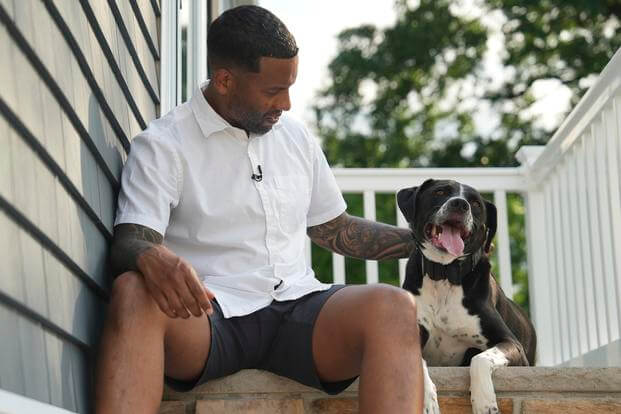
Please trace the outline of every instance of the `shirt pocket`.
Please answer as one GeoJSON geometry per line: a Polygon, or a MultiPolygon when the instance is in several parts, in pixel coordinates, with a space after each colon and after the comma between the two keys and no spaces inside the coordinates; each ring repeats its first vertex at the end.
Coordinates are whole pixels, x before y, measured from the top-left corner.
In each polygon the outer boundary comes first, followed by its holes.
{"type": "Polygon", "coordinates": [[[288,175],[286,176],[274,176],[273,178],[276,198],[276,202],[279,219],[279,224],[283,231],[287,233],[293,233],[297,231],[302,227],[305,232],[306,222],[306,218],[310,201],[310,188],[308,178],[300,175],[288,175]]]}

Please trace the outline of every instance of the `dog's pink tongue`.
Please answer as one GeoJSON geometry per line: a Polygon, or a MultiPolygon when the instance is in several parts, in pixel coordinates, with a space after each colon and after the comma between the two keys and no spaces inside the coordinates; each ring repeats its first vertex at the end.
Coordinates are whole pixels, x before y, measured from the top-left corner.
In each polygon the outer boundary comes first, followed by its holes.
{"type": "Polygon", "coordinates": [[[461,237],[459,230],[448,226],[442,226],[442,232],[439,236],[439,239],[445,249],[451,254],[455,256],[462,256],[464,248],[464,243],[461,237]]]}

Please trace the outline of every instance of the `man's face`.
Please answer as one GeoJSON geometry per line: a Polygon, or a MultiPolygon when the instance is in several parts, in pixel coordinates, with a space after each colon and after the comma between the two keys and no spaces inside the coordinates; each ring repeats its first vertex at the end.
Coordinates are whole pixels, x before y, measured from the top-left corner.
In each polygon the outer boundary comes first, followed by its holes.
{"type": "Polygon", "coordinates": [[[264,57],[260,58],[260,69],[259,73],[239,70],[234,70],[235,86],[231,92],[228,108],[228,114],[233,125],[242,128],[248,132],[262,135],[268,132],[278,120],[283,111],[289,110],[291,106],[289,94],[289,89],[296,79],[297,75],[298,57],[287,59],[264,57]]]}

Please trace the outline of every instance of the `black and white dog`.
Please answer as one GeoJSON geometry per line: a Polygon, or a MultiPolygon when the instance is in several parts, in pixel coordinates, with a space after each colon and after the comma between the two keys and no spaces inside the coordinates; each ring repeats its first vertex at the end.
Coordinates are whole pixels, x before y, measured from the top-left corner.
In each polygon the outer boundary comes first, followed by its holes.
{"type": "Polygon", "coordinates": [[[470,366],[472,407],[475,414],[499,413],[492,381],[492,372],[497,367],[510,365],[525,366],[534,364],[536,343],[536,336],[533,326],[522,309],[506,297],[491,274],[488,255],[497,224],[495,206],[482,198],[475,189],[454,181],[429,179],[420,186],[400,190],[397,195],[398,206],[409,223],[417,244],[407,263],[404,287],[416,296],[425,381],[425,413],[439,413],[436,390],[428,374],[427,363],[431,366],[470,366]]]}

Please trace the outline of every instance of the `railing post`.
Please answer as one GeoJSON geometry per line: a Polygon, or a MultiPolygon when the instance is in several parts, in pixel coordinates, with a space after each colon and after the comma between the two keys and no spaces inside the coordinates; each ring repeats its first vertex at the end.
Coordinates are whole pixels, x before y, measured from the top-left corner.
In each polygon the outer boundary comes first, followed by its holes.
{"type": "MultiPolygon", "coordinates": [[[[536,364],[547,366],[554,365],[554,345],[552,331],[552,312],[548,271],[547,258],[545,211],[545,200],[543,191],[534,185],[525,192],[525,216],[527,240],[529,296],[531,318],[536,328],[538,342],[537,347],[538,360],[536,364]]],[[[517,153],[517,158],[521,162],[525,179],[530,182],[529,168],[541,153],[544,147],[524,147],[517,153]]]]}

